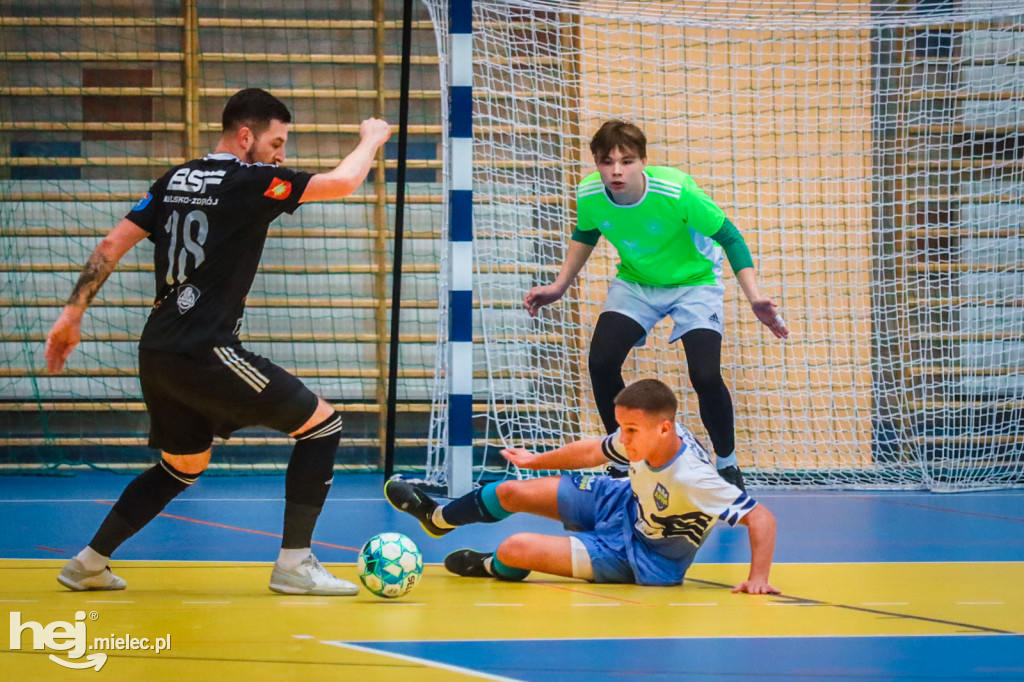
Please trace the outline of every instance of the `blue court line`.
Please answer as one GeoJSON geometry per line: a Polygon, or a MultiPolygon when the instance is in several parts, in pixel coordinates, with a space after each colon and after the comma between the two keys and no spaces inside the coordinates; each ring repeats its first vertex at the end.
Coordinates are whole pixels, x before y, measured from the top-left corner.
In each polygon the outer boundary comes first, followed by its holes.
{"type": "MultiPolygon", "coordinates": [[[[776,563],[1020,561],[1024,554],[1024,537],[1019,520],[1024,519],[1024,489],[950,496],[919,492],[827,491],[753,491],[753,495],[779,519],[775,556],[776,563]]],[[[118,550],[115,559],[159,560],[270,561],[277,553],[283,515],[284,475],[203,477],[165,508],[168,514],[229,526],[260,530],[266,537],[164,517],[155,520],[118,550]]],[[[0,536],[0,558],[49,558],[76,553],[91,537],[110,508],[97,502],[115,500],[133,477],[105,472],[89,472],[65,477],[29,476],[0,476],[0,511],[8,531],[0,536]]],[[[418,544],[428,563],[439,563],[448,552],[464,547],[488,551],[516,531],[565,535],[558,522],[518,514],[498,523],[470,525],[440,539],[429,538],[415,519],[391,508],[381,494],[382,476],[370,474],[338,474],[313,539],[341,547],[360,547],[370,536],[383,531],[404,532],[418,544]]],[[[698,555],[696,563],[748,563],[749,543],[746,529],[716,528],[698,555]]],[[[317,554],[325,562],[352,562],[353,551],[323,547],[317,554]]]]}
{"type": "Polygon", "coordinates": [[[1024,638],[1017,635],[951,635],[941,636],[793,637],[742,638],[507,640],[404,642],[354,642],[364,649],[484,674],[532,682],[559,682],[567,680],[608,681],[629,677],[647,680],[684,680],[698,682],[720,682],[724,680],[930,680],[1024,680],[1024,638]]]}

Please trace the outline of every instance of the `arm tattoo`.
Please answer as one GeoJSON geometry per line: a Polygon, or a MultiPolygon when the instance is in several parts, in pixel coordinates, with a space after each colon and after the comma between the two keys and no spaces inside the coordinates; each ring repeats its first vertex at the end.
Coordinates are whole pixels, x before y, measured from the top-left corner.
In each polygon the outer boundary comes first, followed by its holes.
{"type": "Polygon", "coordinates": [[[98,291],[116,265],[105,255],[97,251],[91,255],[80,276],[67,302],[68,305],[80,305],[86,307],[91,304],[98,291]]]}

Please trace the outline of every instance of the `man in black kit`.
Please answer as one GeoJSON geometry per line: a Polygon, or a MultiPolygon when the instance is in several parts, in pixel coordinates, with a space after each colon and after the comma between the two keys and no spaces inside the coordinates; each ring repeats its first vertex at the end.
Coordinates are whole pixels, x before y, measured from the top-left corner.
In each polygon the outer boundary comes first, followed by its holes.
{"type": "Polygon", "coordinates": [[[284,162],[291,113],[283,103],[262,89],[249,88],[232,95],[223,112],[223,135],[214,153],[170,169],[99,244],[83,270],[66,305],[46,339],[45,355],[49,372],[59,373],[80,338],[82,316],[106,278],[130,249],[146,237],[154,243],[156,297],[139,343],[139,378],[151,423],[149,445],[162,451],[162,459],[128,484],[88,546],[64,566],[57,580],[70,590],[120,590],[127,584],[108,568],[109,557],[120,545],[160,513],[168,502],[194,482],[209,464],[213,435],[227,437],[240,428],[263,424],[297,439],[287,468],[282,548],[270,578],[270,590],[284,594],[353,595],[359,590],[353,583],[338,579],[320,565],[310,549],[313,530],[333,479],[333,464],[342,426],[340,415],[290,373],[242,347],[238,336],[245,300],[258,267],[270,222],[285,212],[292,213],[302,203],[340,198],[351,194],[363,181],[391,130],[385,121],[371,117],[361,123],[359,145],[333,170],[315,175],[278,166],[284,162]]]}

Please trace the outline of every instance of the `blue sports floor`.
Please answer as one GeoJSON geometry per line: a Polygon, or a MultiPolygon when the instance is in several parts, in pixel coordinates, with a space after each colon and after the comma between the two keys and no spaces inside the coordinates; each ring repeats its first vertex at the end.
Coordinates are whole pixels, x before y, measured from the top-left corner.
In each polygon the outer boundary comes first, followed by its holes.
{"type": "MultiPolygon", "coordinates": [[[[60,565],[86,543],[131,477],[87,471],[68,477],[0,477],[0,509],[8,530],[0,539],[0,600],[24,622],[73,621],[77,611],[89,612],[89,635],[166,633],[173,644],[167,652],[112,651],[99,674],[108,679],[201,679],[243,672],[247,679],[423,679],[610,680],[621,678],[707,680],[1024,680],[1024,494],[1023,490],[949,495],[918,493],[751,491],[779,520],[772,580],[782,596],[733,595],[730,587],[744,578],[750,553],[745,529],[716,528],[682,586],[671,588],[599,585],[535,574],[523,584],[457,578],[429,565],[422,584],[401,600],[383,601],[365,592],[354,598],[281,597],[266,590],[283,514],[283,476],[204,477],[116,553],[111,566],[130,583],[123,593],[68,593],[55,582],[60,565]]],[[[339,474],[318,527],[314,552],[340,576],[355,581],[354,553],[372,535],[389,529],[404,532],[419,544],[427,563],[439,564],[447,552],[462,547],[489,549],[516,531],[563,533],[557,522],[526,517],[464,528],[435,541],[381,498],[381,476],[339,474]]],[[[0,660],[13,679],[54,679],[92,674],[55,665],[47,650],[33,650],[26,630],[20,647],[4,637],[0,660]]]]}

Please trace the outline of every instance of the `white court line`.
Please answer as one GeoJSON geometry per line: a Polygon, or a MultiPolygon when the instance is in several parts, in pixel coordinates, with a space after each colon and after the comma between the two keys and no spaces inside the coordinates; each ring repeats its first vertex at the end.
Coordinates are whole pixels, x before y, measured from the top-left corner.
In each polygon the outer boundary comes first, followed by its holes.
{"type": "Polygon", "coordinates": [[[956,602],[957,605],[1000,605],[1005,603],[1002,601],[978,601],[974,602],[956,602]]]}
{"type": "Polygon", "coordinates": [[[365,647],[347,642],[322,640],[322,643],[361,652],[375,654],[415,663],[429,667],[472,676],[482,679],[493,680],[499,682],[517,682],[512,678],[504,677],[483,672],[408,655],[365,647]]]}
{"type": "Polygon", "coordinates": [[[299,634],[291,636],[296,639],[307,640],[313,639],[315,638],[311,635],[299,634]]]}
{"type": "Polygon", "coordinates": [[[26,599],[0,599],[0,603],[36,603],[40,600],[26,599]]]}

